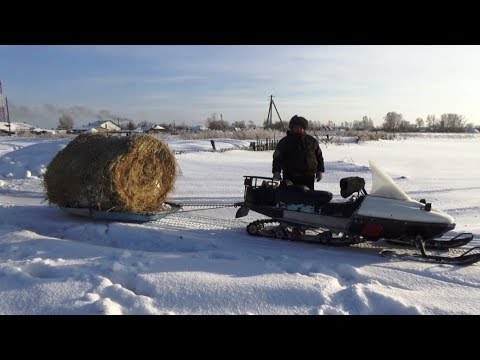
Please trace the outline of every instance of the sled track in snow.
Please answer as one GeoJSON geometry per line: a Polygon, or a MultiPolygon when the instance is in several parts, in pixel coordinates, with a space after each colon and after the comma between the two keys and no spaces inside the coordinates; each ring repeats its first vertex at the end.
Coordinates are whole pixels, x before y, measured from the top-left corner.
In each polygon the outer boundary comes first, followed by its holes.
{"type": "Polygon", "coordinates": [[[217,230],[221,229],[225,230],[234,229],[244,229],[248,223],[246,220],[233,219],[236,209],[230,208],[206,209],[198,209],[198,211],[180,211],[164,218],[150,223],[145,224],[146,226],[159,227],[168,227],[203,230],[217,230]]]}
{"type": "Polygon", "coordinates": [[[183,214],[179,213],[171,216],[162,220],[157,221],[148,225],[157,227],[160,226],[164,226],[181,227],[189,229],[213,230],[222,229],[227,229],[242,228],[246,225],[237,221],[204,216],[193,215],[189,214],[183,214]]]}
{"type": "Polygon", "coordinates": [[[411,195],[426,194],[446,193],[447,192],[467,191],[478,190],[480,189],[480,187],[461,187],[457,188],[445,188],[429,190],[423,190],[411,191],[407,192],[411,195]]]}
{"type": "Polygon", "coordinates": [[[450,214],[455,215],[469,213],[476,213],[476,214],[480,213],[480,206],[467,206],[465,207],[447,208],[442,211],[444,211],[450,214]]]}
{"type": "Polygon", "coordinates": [[[236,236],[240,235],[241,239],[237,238],[232,241],[239,244],[247,242],[258,249],[275,249],[280,250],[291,247],[296,248],[301,248],[315,246],[315,244],[287,241],[281,241],[269,238],[252,236],[246,232],[246,226],[251,222],[259,218],[263,218],[263,215],[253,216],[248,216],[241,219],[235,219],[236,208],[230,207],[229,208],[207,209],[209,210],[179,212],[157,221],[143,224],[143,226],[169,230],[190,230],[213,231],[229,231],[236,236]]]}

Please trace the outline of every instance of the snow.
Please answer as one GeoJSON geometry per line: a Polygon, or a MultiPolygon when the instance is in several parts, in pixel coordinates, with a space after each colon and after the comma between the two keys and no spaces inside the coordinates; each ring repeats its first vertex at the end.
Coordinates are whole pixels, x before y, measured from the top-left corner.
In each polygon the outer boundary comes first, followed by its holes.
{"type": "Polygon", "coordinates": [[[0,122],[0,130],[4,130],[2,131],[7,132],[9,131],[13,133],[24,130],[30,130],[34,128],[34,127],[26,123],[22,122],[21,123],[17,122],[11,122],[10,124],[10,128],[9,130],[9,126],[8,122],[0,122]]]}
{"type": "MultiPolygon", "coordinates": [[[[244,230],[247,223],[262,216],[251,211],[247,217],[235,219],[236,209],[232,207],[204,210],[191,207],[156,222],[137,224],[91,220],[73,216],[45,203],[41,177],[49,162],[71,139],[1,137],[0,142],[0,314],[303,314],[320,315],[361,314],[480,314],[480,264],[463,267],[415,262],[383,257],[373,253],[361,253],[355,248],[341,249],[248,236],[244,230]]],[[[371,189],[370,159],[383,167],[413,200],[425,199],[435,207],[453,216],[457,225],[452,235],[471,231],[475,236],[474,245],[480,245],[480,227],[478,219],[480,204],[478,155],[480,151],[480,136],[469,134],[464,136],[410,137],[401,140],[321,145],[327,170],[316,188],[332,192],[341,201],[339,182],[342,177],[359,176],[366,178],[366,191],[371,189]]],[[[228,205],[243,199],[243,175],[271,176],[272,151],[255,152],[240,149],[251,141],[215,139],[217,149],[231,150],[213,152],[209,140],[182,140],[167,137],[167,142],[175,152],[182,172],[170,200],[186,204],[224,203],[228,205]]]]}

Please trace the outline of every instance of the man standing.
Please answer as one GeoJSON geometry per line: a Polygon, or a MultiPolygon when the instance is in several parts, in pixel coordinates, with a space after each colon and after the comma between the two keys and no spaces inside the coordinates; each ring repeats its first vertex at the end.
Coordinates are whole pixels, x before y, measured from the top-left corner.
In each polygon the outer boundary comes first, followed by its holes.
{"type": "Polygon", "coordinates": [[[276,149],[273,155],[272,171],[274,180],[281,180],[281,172],[283,169],[283,179],[292,181],[295,185],[306,185],[309,189],[314,190],[314,181],[320,181],[325,170],[323,156],[317,140],[304,132],[308,127],[308,121],[304,118],[296,115],[291,118],[287,135],[278,142],[276,149]]]}

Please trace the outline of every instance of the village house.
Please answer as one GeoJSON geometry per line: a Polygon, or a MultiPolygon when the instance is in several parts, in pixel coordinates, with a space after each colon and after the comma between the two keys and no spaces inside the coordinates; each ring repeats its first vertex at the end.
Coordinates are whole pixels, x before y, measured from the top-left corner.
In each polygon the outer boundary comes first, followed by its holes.
{"type": "Polygon", "coordinates": [[[100,120],[88,124],[83,126],[79,128],[75,128],[71,131],[75,133],[92,132],[116,132],[121,130],[120,126],[119,126],[112,121],[110,120],[100,120]]]}
{"type": "Polygon", "coordinates": [[[159,125],[154,125],[149,129],[145,132],[150,134],[151,133],[155,134],[156,133],[163,133],[167,132],[167,129],[159,125]]]}

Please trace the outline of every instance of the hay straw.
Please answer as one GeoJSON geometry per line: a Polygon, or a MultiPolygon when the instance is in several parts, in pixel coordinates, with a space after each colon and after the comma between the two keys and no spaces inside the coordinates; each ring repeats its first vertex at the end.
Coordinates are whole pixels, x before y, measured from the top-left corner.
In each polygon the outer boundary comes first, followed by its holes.
{"type": "Polygon", "coordinates": [[[69,143],[65,148],[58,153],[48,166],[44,178],[44,186],[48,203],[64,207],[87,208],[102,211],[112,211],[142,214],[149,214],[161,210],[164,203],[169,193],[173,190],[178,167],[174,154],[166,144],[159,140],[147,135],[134,135],[130,137],[116,137],[103,134],[82,134],[69,143]]]}

